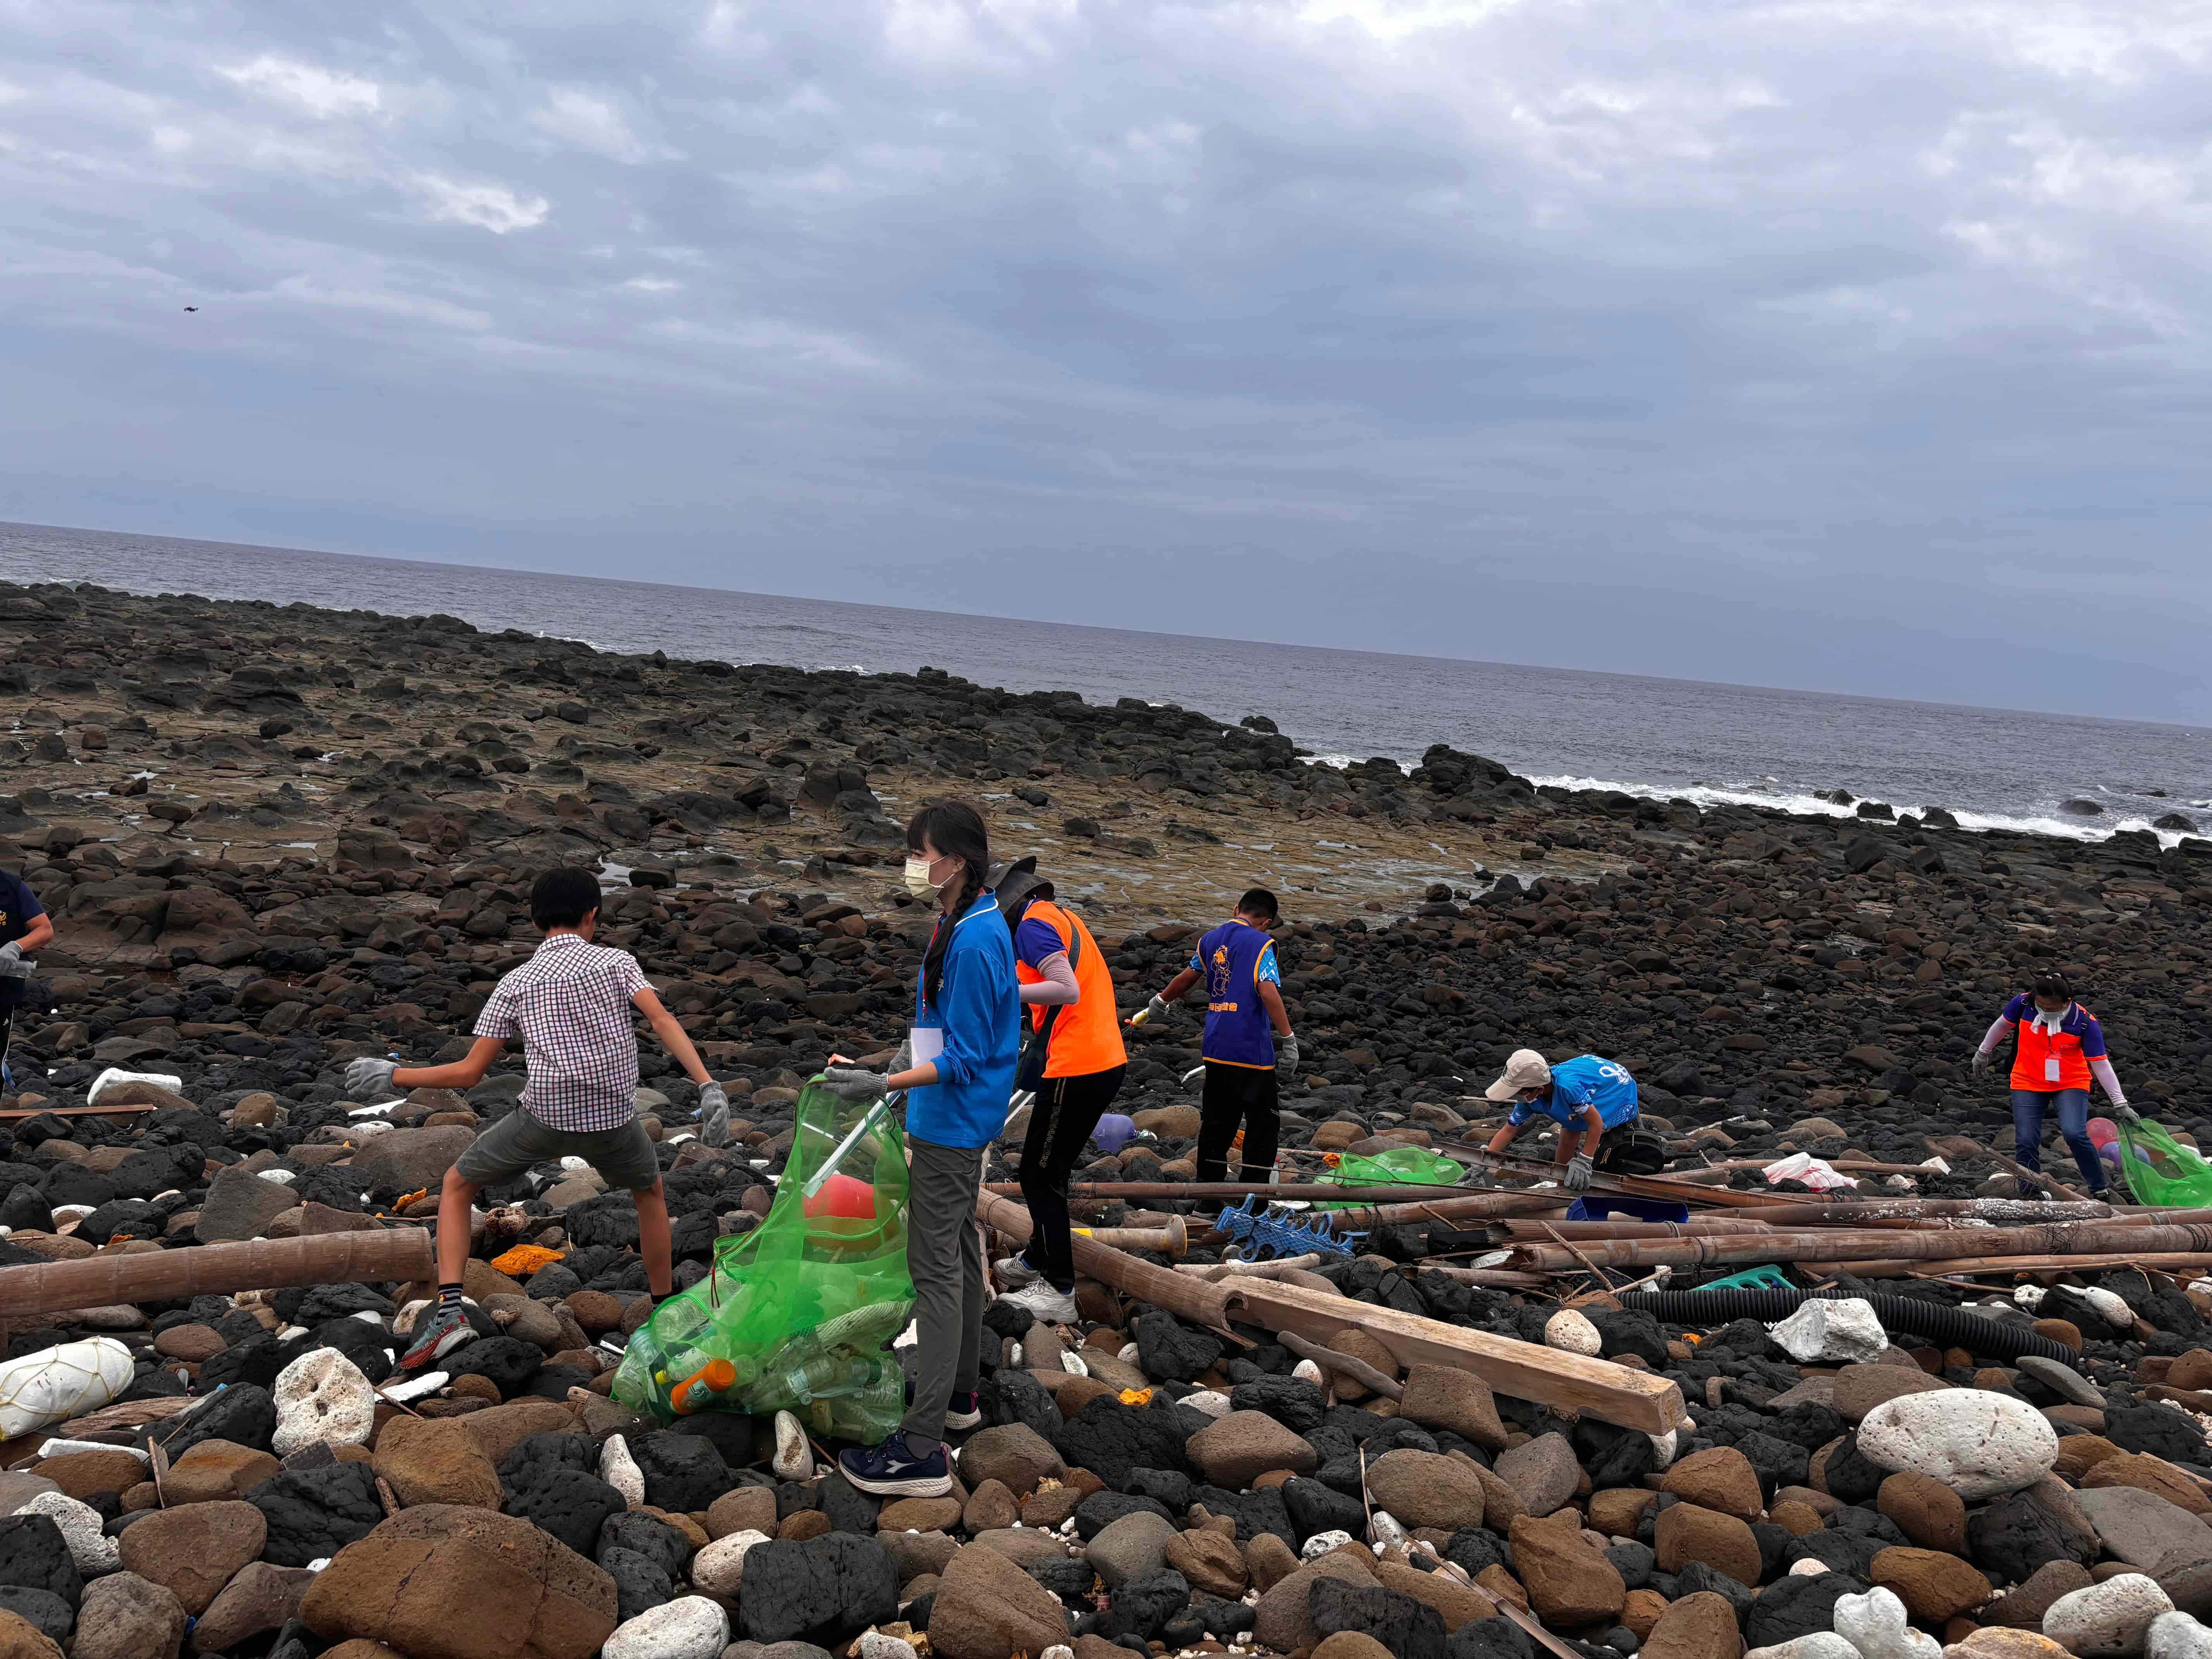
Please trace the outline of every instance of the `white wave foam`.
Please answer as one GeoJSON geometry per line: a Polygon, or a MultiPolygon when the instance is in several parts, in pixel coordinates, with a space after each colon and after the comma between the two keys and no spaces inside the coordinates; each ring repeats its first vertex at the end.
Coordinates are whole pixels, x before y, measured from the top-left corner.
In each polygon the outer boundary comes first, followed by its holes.
{"type": "MultiPolygon", "coordinates": [[[[1748,805],[1799,814],[1856,820],[1856,809],[1808,794],[1761,789],[1729,789],[1699,784],[1668,788],[1563,775],[1531,777],[1532,783],[1570,789],[1616,791],[1644,799],[1688,800],[1702,807],[1723,805],[1748,805]]],[[[2048,816],[2024,817],[1949,807],[1962,830],[1975,831],[1997,830],[2041,835],[2088,842],[2102,842],[2120,830],[2152,830],[2162,848],[2172,848],[2183,838],[2183,833],[2154,830],[2148,817],[2129,816],[2106,823],[2048,816]]],[[[1892,800],[1888,803],[1898,814],[1923,812],[1927,808],[1892,800]]]]}

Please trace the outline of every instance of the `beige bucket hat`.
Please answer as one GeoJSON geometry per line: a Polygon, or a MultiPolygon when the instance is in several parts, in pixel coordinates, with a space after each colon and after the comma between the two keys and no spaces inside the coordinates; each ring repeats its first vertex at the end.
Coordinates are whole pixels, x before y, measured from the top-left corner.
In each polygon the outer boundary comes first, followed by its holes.
{"type": "Polygon", "coordinates": [[[1551,1069],[1542,1055],[1535,1050],[1524,1048],[1515,1051],[1510,1057],[1502,1076],[1485,1091],[1486,1099],[1501,1102],[1510,1100],[1526,1090],[1547,1086],[1551,1080],[1551,1069]]]}

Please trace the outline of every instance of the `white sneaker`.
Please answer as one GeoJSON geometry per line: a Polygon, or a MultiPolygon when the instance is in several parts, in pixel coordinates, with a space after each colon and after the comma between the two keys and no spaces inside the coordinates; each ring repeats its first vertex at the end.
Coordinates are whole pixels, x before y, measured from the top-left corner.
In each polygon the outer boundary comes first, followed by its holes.
{"type": "Polygon", "coordinates": [[[1001,1298],[1013,1304],[1027,1309],[1035,1318],[1048,1325],[1066,1325],[1075,1323],[1079,1316],[1073,1294],[1060,1291],[1048,1281],[1040,1278],[1024,1288],[1001,1298]]]}
{"type": "Polygon", "coordinates": [[[1039,1281],[1042,1277],[1018,1255],[995,1261],[992,1265],[999,1283],[1009,1291],[1024,1288],[1039,1281]]]}

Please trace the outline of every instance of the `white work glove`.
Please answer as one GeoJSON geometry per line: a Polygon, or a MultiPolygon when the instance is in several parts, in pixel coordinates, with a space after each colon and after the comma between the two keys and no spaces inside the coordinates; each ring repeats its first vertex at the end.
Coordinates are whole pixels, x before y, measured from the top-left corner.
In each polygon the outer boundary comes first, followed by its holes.
{"type": "Polygon", "coordinates": [[[1279,1037],[1276,1041],[1276,1069],[1280,1075],[1286,1077],[1295,1076],[1300,1063],[1300,1051],[1297,1037],[1294,1032],[1279,1037]]]}
{"type": "Polygon", "coordinates": [[[381,1094],[398,1091],[392,1079],[398,1067],[397,1061],[362,1056],[349,1063],[344,1074],[345,1087],[349,1095],[364,1103],[374,1103],[381,1094]]]}
{"type": "Polygon", "coordinates": [[[1593,1160],[1588,1153],[1578,1153],[1568,1164],[1562,1180],[1562,1186],[1567,1191],[1579,1193],[1587,1190],[1590,1183],[1593,1173],[1593,1160]]]}
{"type": "Polygon", "coordinates": [[[2111,1103],[2111,1110],[2113,1115],[2124,1122],[2132,1126],[2141,1123],[2140,1114],[2128,1103],[2123,1100],[2111,1103]]]}
{"type": "Polygon", "coordinates": [[[1971,1072],[1978,1076],[1986,1073],[1990,1066],[1992,1056],[1989,1050],[1977,1050],[1971,1062],[1971,1072]]]}
{"type": "Polygon", "coordinates": [[[887,1076],[899,1075],[914,1067],[911,1034],[900,1043],[887,1068],[887,1076]]]}
{"type": "Polygon", "coordinates": [[[856,1066],[830,1066],[823,1074],[823,1085],[842,1099],[853,1103],[872,1103],[886,1094],[886,1074],[856,1066]]]}
{"type": "Polygon", "coordinates": [[[708,1147],[720,1147],[726,1145],[729,1136],[729,1103],[725,1089],[718,1083],[711,1080],[700,1087],[698,1103],[699,1123],[699,1140],[708,1147]]]}
{"type": "Polygon", "coordinates": [[[1161,995],[1156,994],[1151,997],[1145,1008],[1133,1016],[1128,1023],[1133,1026],[1143,1024],[1165,1017],[1170,1006],[1161,995]]]}

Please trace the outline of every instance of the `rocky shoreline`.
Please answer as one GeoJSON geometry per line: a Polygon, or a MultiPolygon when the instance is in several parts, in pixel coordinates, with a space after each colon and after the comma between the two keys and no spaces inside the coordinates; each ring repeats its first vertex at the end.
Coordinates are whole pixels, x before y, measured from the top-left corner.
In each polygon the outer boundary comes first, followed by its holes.
{"type": "MultiPolygon", "coordinates": [[[[2006,1097],[1968,1077],[1972,1042],[2032,969],[2062,964],[2103,1020],[2130,1097],[2176,1132],[2212,1133],[2202,1092],[2212,842],[1968,834],[1935,820],[1814,817],[1532,787],[1492,761],[1439,746],[1419,766],[1313,767],[1264,719],[997,691],[934,673],[877,677],[621,655],[459,622],[40,586],[0,591],[0,841],[59,929],[40,963],[52,1007],[18,1017],[16,1093],[0,1102],[0,1267],[371,1228],[425,1212],[459,1148],[515,1101],[519,1055],[467,1096],[418,1093],[376,1129],[351,1115],[340,1075],[359,1054],[453,1058],[493,981],[529,951],[528,876],[556,860],[607,870],[606,939],[634,951],[732,1094],[736,1144],[717,1154],[685,1138],[694,1091],[648,1050],[641,1104],[662,1148],[682,1285],[765,1208],[799,1088],[832,1052],[878,1053],[898,1033],[927,918],[896,890],[903,812],[939,793],[980,799],[1002,855],[1031,852],[1093,924],[1126,1008],[1141,1006],[1244,884],[1279,891],[1285,991],[1307,1062],[1285,1094],[1286,1177],[1326,1153],[1463,1139],[1494,1118],[1478,1091],[1512,1047],[1607,1054],[1632,1068],[1677,1164],[1800,1152],[1917,1165],[1932,1133],[2011,1148],[2006,1097]],[[176,1077],[102,1097],[151,1109],[64,1115],[110,1066],[176,1077]]],[[[1973,1623],[2029,1631],[2028,1601],[2139,1577],[2189,1613],[2212,1613],[2203,1420],[2148,1393],[2212,1383],[2203,1297],[2137,1273],[2052,1297],[2096,1401],[1972,1352],[1899,1342],[1875,1382],[2007,1401],[2064,1433],[2020,1486],[1983,1491],[1870,1446],[1832,1366],[1790,1364],[1755,1321],[1699,1334],[1633,1311],[1592,1310],[1592,1346],[1680,1382],[1689,1415],[1669,1446],[1363,1351],[1404,1397],[1316,1386],[1262,1331],[1248,1349],[1087,1285],[1085,1328],[1054,1334],[994,1314],[986,1429],[969,1443],[955,1498],[878,1506],[832,1478],[772,1478],[743,1419],[660,1429],[611,1403],[603,1339],[635,1327],[644,1288],[628,1198],[554,1170],[498,1190],[470,1289],[489,1323],[463,1372],[408,1409],[377,1399],[413,1288],[341,1284],[8,1319],[10,1358],[100,1333],[131,1358],[117,1419],[62,1425],[83,1449],[1,1443],[0,1650],[103,1658],[191,1650],[283,1659],[519,1656],[762,1659],[922,1636],[942,1659],[1037,1659],[1055,1620],[1079,1659],[1231,1646],[1325,1658],[1522,1659],[1532,1639],[1436,1563],[1530,1607],[1572,1651],[1698,1659],[1842,1630],[1838,1601],[1890,1586],[1914,1621],[1978,1655],[2069,1650],[1972,1644],[1973,1623]],[[2205,1535],[2130,1499],[2081,1498],[2106,1463],[2205,1535]],[[1395,1512],[1407,1542],[1370,1548],[1369,1508],[1395,1512]]],[[[1559,1304],[1415,1268],[1431,1243],[1404,1228],[1325,1277],[1353,1299],[1553,1345],[1559,1304]]],[[[1079,1179],[1188,1178],[1197,1022],[1187,1015],[1134,1041],[1123,1103],[1150,1134],[1079,1179]]],[[[1913,1177],[1929,1197],[2008,1193],[2012,1178],[1968,1169],[1913,1177]]]]}

